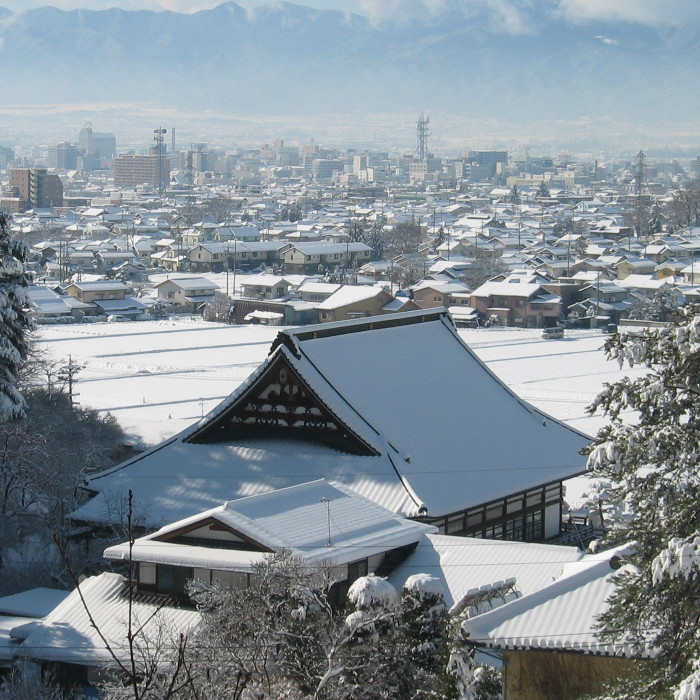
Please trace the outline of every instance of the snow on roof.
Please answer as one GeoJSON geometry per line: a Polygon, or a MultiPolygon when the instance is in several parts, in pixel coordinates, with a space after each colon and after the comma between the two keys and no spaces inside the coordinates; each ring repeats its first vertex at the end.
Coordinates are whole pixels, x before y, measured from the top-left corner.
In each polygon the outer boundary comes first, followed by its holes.
{"type": "Polygon", "coordinates": [[[35,619],[31,617],[9,616],[0,616],[0,662],[3,667],[3,671],[7,670],[7,665],[13,661],[18,649],[18,642],[12,635],[12,630],[19,625],[25,625],[34,623],[35,619]]]}
{"type": "Polygon", "coordinates": [[[305,282],[299,287],[298,292],[303,293],[332,294],[341,288],[340,284],[309,281],[310,282],[305,282]]]}
{"type": "Polygon", "coordinates": [[[154,285],[156,288],[169,282],[174,283],[183,290],[194,290],[207,289],[216,290],[220,289],[219,285],[203,277],[171,277],[154,285]]]}
{"type": "MultiPolygon", "coordinates": [[[[25,642],[14,651],[35,659],[93,666],[110,665],[114,663],[110,654],[88,616],[76,589],[41,622],[36,622],[25,631],[14,628],[13,634],[26,636],[25,642]]],[[[127,626],[129,617],[125,578],[118,574],[104,573],[85,579],[80,585],[80,589],[97,627],[120,659],[128,661],[127,626]]],[[[167,630],[173,633],[175,644],[179,633],[187,634],[199,624],[201,614],[194,610],[169,607],[161,607],[162,602],[154,603],[136,599],[133,603],[132,617],[136,629],[143,625],[143,637],[153,639],[167,630]]]]}
{"type": "Polygon", "coordinates": [[[620,556],[630,550],[628,545],[584,557],[580,561],[567,565],[562,576],[549,585],[531,594],[466,621],[464,626],[472,641],[496,648],[565,650],[619,656],[631,654],[627,645],[602,643],[595,633],[598,617],[608,609],[607,599],[615,590],[613,579],[620,556]]]}
{"type": "Polygon", "coordinates": [[[279,284],[289,286],[290,283],[283,277],[271,274],[256,274],[252,275],[246,275],[239,278],[241,286],[246,287],[250,286],[273,287],[279,284]]]}
{"type": "Polygon", "coordinates": [[[626,289],[640,289],[657,290],[664,286],[673,284],[675,280],[671,277],[655,279],[649,275],[639,274],[631,274],[624,278],[617,281],[617,285],[626,289]]]}
{"type": "Polygon", "coordinates": [[[67,297],[62,297],[47,287],[39,286],[28,286],[27,291],[31,306],[35,309],[37,314],[42,315],[49,315],[56,314],[61,315],[70,314],[71,308],[66,301],[67,297]]]}
{"type": "Polygon", "coordinates": [[[146,306],[140,301],[132,297],[126,297],[120,300],[97,300],[92,303],[107,312],[130,310],[133,311],[142,311],[146,306]]]}
{"type": "Polygon", "coordinates": [[[267,360],[235,391],[199,423],[140,456],[92,477],[88,487],[100,493],[73,515],[75,519],[103,523],[108,517],[109,503],[132,488],[149,524],[161,525],[213,507],[224,498],[238,498],[325,477],[351,489],[393,511],[413,516],[423,507],[431,517],[445,515],[582,473],[586,462],[579,452],[590,440],[585,435],[562,424],[518,398],[463,344],[445,310],[411,312],[281,331],[267,360]],[[340,426],[368,449],[359,454],[323,445],[295,431],[276,432],[273,425],[262,434],[249,434],[224,441],[199,438],[252,396],[277,361],[293,370],[340,426]],[[455,418],[470,429],[455,430],[455,418]],[[440,356],[439,365],[425,359],[440,356]]]}
{"type": "Polygon", "coordinates": [[[0,615],[9,615],[33,618],[43,617],[47,615],[69,595],[69,591],[40,587],[0,598],[0,615]]]}
{"type": "Polygon", "coordinates": [[[257,319],[262,320],[282,320],[285,314],[269,311],[256,310],[249,313],[244,317],[244,321],[249,321],[257,319]]]}
{"type": "Polygon", "coordinates": [[[453,293],[468,292],[469,290],[468,286],[461,282],[453,281],[422,280],[422,281],[410,288],[415,292],[425,289],[429,289],[439,291],[443,293],[453,293]]]}
{"type": "Polygon", "coordinates": [[[325,300],[315,307],[320,310],[333,310],[355,303],[373,298],[386,291],[381,287],[348,285],[344,285],[325,300]]]}
{"type": "Polygon", "coordinates": [[[525,282],[511,282],[503,281],[501,282],[487,282],[482,285],[472,292],[472,296],[478,297],[499,296],[511,296],[524,297],[528,298],[542,290],[541,285],[536,283],[533,284],[525,282]]]}
{"type": "MultiPolygon", "coordinates": [[[[158,541],[170,533],[212,518],[272,550],[288,550],[308,564],[332,559],[338,565],[372,556],[391,549],[418,542],[422,535],[436,531],[436,527],[405,519],[343,487],[332,485],[321,479],[315,481],[236,500],[165,527],[134,542],[133,560],[230,570],[248,570],[266,554],[259,552],[192,546],[158,541]]],[[[125,543],[107,549],[103,555],[109,559],[129,559],[129,544],[125,543]]]]}
{"type": "Polygon", "coordinates": [[[517,589],[522,595],[528,595],[548,585],[554,578],[559,577],[567,563],[579,561],[583,554],[578,548],[558,545],[490,540],[446,535],[430,534],[423,537],[416,550],[388,578],[399,590],[409,577],[417,572],[429,573],[443,580],[445,585],[444,597],[449,609],[457,609],[465,596],[472,590],[514,577],[516,581],[517,589]]]}
{"type": "Polygon", "coordinates": [[[123,282],[113,281],[85,281],[77,282],[72,282],[69,286],[73,286],[82,291],[98,292],[107,291],[125,291],[129,289],[123,282]]]}

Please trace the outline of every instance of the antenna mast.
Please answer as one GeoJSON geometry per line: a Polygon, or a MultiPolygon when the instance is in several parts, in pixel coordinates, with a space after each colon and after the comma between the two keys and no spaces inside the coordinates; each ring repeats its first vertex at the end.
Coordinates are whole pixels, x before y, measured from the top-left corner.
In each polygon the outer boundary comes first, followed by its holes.
{"type": "Polygon", "coordinates": [[[163,197],[165,187],[164,178],[164,166],[165,144],[164,137],[167,132],[167,130],[162,127],[154,130],[154,140],[156,144],[155,148],[158,159],[158,191],[161,198],[163,197]]]}
{"type": "Polygon", "coordinates": [[[426,161],[429,155],[428,150],[428,137],[430,136],[429,127],[429,118],[426,114],[421,113],[417,122],[417,126],[416,130],[417,136],[417,144],[416,153],[420,161],[426,161]]]}

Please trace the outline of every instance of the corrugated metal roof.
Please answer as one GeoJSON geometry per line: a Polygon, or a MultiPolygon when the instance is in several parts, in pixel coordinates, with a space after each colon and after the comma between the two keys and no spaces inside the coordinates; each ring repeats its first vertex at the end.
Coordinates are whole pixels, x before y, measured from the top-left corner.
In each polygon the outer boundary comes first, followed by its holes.
{"type": "MultiPolygon", "coordinates": [[[[128,598],[124,595],[127,581],[120,574],[104,573],[84,580],[79,586],[85,601],[84,605],[76,589],[42,621],[29,628],[29,633],[17,653],[36,659],[93,666],[102,666],[115,663],[98,631],[104,636],[113,652],[125,663],[128,659],[127,631],[129,619],[128,598]],[[95,624],[93,625],[86,611],[86,605],[95,624]]],[[[166,634],[163,644],[171,643],[176,647],[179,633],[186,634],[194,630],[200,621],[200,613],[195,610],[165,606],[161,608],[153,602],[147,603],[137,598],[133,601],[132,622],[136,628],[143,626],[141,638],[148,639],[162,638],[166,634]]]]}
{"type": "Polygon", "coordinates": [[[616,572],[610,563],[628,547],[622,547],[614,550],[586,556],[577,563],[569,565],[562,576],[549,585],[529,595],[466,621],[464,627],[472,641],[496,648],[511,649],[547,649],[620,656],[635,655],[625,643],[602,643],[595,632],[599,615],[608,609],[607,601],[616,588],[612,579],[616,572]]]}
{"type": "Polygon", "coordinates": [[[561,575],[568,563],[580,561],[584,554],[576,547],[459,537],[446,535],[426,535],[420,542],[416,550],[390,577],[390,581],[399,589],[408,577],[419,572],[429,573],[443,580],[445,584],[445,601],[450,608],[459,607],[460,602],[469,591],[483,586],[515,577],[518,593],[526,596],[546,586],[561,575]]]}

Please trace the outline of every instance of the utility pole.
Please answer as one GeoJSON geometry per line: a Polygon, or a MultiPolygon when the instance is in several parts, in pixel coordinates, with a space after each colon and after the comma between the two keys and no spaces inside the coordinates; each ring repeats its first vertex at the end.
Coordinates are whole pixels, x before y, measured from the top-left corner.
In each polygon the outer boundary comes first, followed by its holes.
{"type": "Polygon", "coordinates": [[[71,354],[69,356],[69,361],[67,365],[59,369],[57,375],[59,379],[67,383],[69,401],[71,405],[75,404],[74,398],[80,395],[74,392],[75,377],[82,367],[73,363],[71,354]]]}

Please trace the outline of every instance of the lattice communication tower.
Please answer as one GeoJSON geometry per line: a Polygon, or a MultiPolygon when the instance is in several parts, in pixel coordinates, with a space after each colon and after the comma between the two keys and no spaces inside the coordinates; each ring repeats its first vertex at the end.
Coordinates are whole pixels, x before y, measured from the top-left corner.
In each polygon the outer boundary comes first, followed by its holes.
{"type": "Polygon", "coordinates": [[[428,137],[430,136],[429,125],[429,117],[422,112],[417,122],[417,126],[416,130],[417,136],[417,143],[416,154],[420,160],[426,160],[428,157],[428,137]]]}

